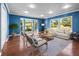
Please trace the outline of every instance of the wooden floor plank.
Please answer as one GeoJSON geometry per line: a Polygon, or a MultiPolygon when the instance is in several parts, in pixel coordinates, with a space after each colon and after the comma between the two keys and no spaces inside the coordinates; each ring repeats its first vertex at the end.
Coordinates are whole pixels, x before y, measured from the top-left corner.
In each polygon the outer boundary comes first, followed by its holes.
{"type": "MultiPolygon", "coordinates": [[[[19,36],[16,37],[14,38],[10,38],[9,41],[5,42],[5,44],[2,51],[2,56],[35,56],[40,54],[42,50],[36,49],[32,47],[31,45],[29,45],[27,46],[25,45],[25,39],[23,39],[22,37],[19,37],[19,36]]],[[[57,54],[57,56],[79,56],[79,41],[76,41],[76,40],[72,40],[72,42],[68,44],[68,43],[66,47],[64,47],[64,49],[62,49],[61,51],[59,51],[59,53],[57,54]]],[[[52,45],[52,43],[50,43],[50,45],[49,45],[50,47],[48,47],[48,51],[43,54],[46,56],[49,53],[50,54],[51,53],[51,57],[53,53],[52,51],[54,50],[52,48],[55,48],[51,46],[52,45]]],[[[45,46],[42,47],[42,48],[45,48],[45,46]]],[[[50,41],[51,42],[51,41],[50,41]]],[[[42,55],[42,54],[41,55],[42,55]]]]}

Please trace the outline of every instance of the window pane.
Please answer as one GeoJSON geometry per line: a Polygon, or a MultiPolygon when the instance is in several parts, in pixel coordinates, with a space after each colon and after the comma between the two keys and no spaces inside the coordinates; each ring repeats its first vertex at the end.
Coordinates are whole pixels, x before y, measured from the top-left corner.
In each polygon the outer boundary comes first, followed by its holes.
{"type": "Polygon", "coordinates": [[[58,20],[57,19],[53,19],[51,22],[51,27],[56,30],[58,26],[58,20]]]}
{"type": "Polygon", "coordinates": [[[37,29],[37,20],[35,19],[36,20],[33,19],[21,18],[20,17],[20,22],[21,32],[32,31],[36,31],[37,29]],[[34,22],[32,21],[34,20],[34,22]]]}
{"type": "Polygon", "coordinates": [[[63,17],[61,21],[61,28],[62,28],[66,31],[70,31],[71,33],[72,21],[72,17],[70,16],[66,17],[63,17]]]}
{"type": "Polygon", "coordinates": [[[34,20],[34,31],[37,31],[37,20],[34,20]]]}
{"type": "Polygon", "coordinates": [[[26,19],[25,22],[25,31],[32,31],[32,20],[30,19],[26,19]]]}
{"type": "Polygon", "coordinates": [[[24,30],[24,18],[21,18],[20,23],[21,32],[25,31],[24,30]]]}
{"type": "Polygon", "coordinates": [[[56,19],[53,19],[51,22],[51,28],[52,28],[57,31],[65,33],[67,32],[71,32],[72,30],[72,16],[67,16],[69,17],[64,17],[56,19]]]}

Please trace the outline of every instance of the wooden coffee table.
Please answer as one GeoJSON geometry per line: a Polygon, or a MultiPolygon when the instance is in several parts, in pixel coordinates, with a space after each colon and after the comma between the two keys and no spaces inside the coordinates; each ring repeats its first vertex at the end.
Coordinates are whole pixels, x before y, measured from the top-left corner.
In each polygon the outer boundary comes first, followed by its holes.
{"type": "Polygon", "coordinates": [[[41,38],[47,40],[45,41],[49,41],[53,39],[55,38],[50,35],[42,35],[41,38]]]}

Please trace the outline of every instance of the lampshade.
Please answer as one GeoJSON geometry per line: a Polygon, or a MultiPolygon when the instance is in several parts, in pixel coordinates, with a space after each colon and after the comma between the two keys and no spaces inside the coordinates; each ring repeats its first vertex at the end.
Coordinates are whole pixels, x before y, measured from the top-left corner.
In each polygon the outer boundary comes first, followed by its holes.
{"type": "Polygon", "coordinates": [[[42,23],[41,26],[44,26],[46,24],[42,23]]]}

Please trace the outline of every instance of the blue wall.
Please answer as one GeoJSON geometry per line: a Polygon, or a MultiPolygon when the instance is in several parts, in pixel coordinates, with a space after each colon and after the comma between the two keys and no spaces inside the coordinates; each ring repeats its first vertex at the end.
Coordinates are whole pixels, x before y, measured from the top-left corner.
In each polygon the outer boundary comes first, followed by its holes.
{"type": "MultiPolygon", "coordinates": [[[[18,29],[13,32],[16,32],[18,35],[20,32],[20,17],[15,15],[9,15],[9,25],[14,23],[18,24],[18,29]]],[[[12,34],[13,31],[10,29],[9,30],[9,34],[12,34]]]]}
{"type": "MultiPolygon", "coordinates": [[[[44,27],[41,26],[41,23],[45,23],[44,22],[42,18],[38,18],[28,17],[15,15],[9,14],[9,24],[15,23],[18,24],[19,28],[13,32],[16,32],[18,35],[20,32],[20,18],[26,18],[33,19],[33,23],[35,18],[36,19],[38,20],[38,26],[37,24],[38,31],[40,31],[44,30],[44,27]]],[[[13,31],[10,29],[9,30],[9,34],[12,34],[13,31]]],[[[31,30],[34,30],[34,26],[33,29],[31,30]]]]}
{"type": "Polygon", "coordinates": [[[68,16],[72,16],[72,32],[79,32],[79,11],[77,11],[75,12],[69,13],[56,16],[47,18],[46,20],[47,24],[46,28],[49,28],[50,26],[50,20],[52,19],[64,17],[68,16]]]}
{"type": "Polygon", "coordinates": [[[79,32],[79,12],[78,12],[74,14],[73,13],[72,24],[72,28],[73,32],[79,32]]]}
{"type": "Polygon", "coordinates": [[[45,29],[47,29],[51,27],[50,23],[51,25],[50,20],[51,19],[46,19],[45,22],[45,29]]]}
{"type": "Polygon", "coordinates": [[[0,51],[1,49],[1,2],[0,4],[0,51]]]}
{"type": "Polygon", "coordinates": [[[44,31],[45,27],[46,26],[42,26],[41,24],[45,24],[45,19],[38,19],[38,28],[39,32],[42,31],[44,31]]]}
{"type": "MultiPolygon", "coordinates": [[[[17,23],[19,27],[17,30],[14,31],[18,34],[20,33],[20,19],[21,17],[24,18],[37,19],[38,21],[38,31],[44,31],[42,30],[47,29],[51,27],[50,22],[51,19],[59,18],[68,16],[72,16],[72,32],[78,32],[79,30],[79,24],[78,26],[79,20],[79,11],[74,12],[60,15],[53,17],[48,18],[46,19],[36,18],[23,16],[11,15],[10,13],[9,17],[9,21],[10,25],[12,23],[17,23]],[[44,27],[40,25],[43,23],[45,23],[45,26],[44,27]]],[[[12,30],[9,30],[9,34],[11,34],[12,30]]],[[[33,30],[34,30],[34,29],[33,28],[33,30]]]]}

